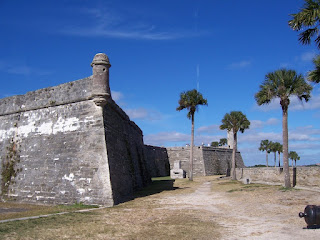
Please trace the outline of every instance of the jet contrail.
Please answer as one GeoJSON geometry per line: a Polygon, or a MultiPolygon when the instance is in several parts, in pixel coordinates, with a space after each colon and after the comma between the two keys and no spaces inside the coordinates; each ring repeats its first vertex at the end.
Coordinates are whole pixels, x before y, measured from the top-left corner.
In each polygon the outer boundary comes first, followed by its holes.
{"type": "Polygon", "coordinates": [[[200,73],[199,64],[197,64],[196,69],[197,74],[196,72],[197,75],[197,91],[199,91],[199,77],[200,73]]]}

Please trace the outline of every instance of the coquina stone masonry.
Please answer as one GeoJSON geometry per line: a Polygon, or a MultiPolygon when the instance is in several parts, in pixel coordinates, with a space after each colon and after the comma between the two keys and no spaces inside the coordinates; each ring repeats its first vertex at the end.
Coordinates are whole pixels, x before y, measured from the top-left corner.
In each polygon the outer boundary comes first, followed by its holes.
{"type": "MultiPolygon", "coordinates": [[[[226,174],[228,168],[231,169],[232,149],[212,147],[200,146],[195,146],[193,151],[194,157],[194,161],[193,172],[194,176],[208,176],[213,175],[226,174]]],[[[181,162],[181,168],[186,171],[187,175],[189,172],[190,146],[186,146],[184,147],[171,147],[167,149],[170,164],[171,168],[176,160],[181,162]]],[[[243,160],[239,151],[236,154],[236,166],[241,168],[245,167],[243,160]]]]}
{"type": "MultiPolygon", "coordinates": [[[[247,183],[258,183],[274,185],[284,185],[284,175],[283,168],[275,167],[255,167],[251,168],[240,168],[236,169],[236,175],[238,180],[242,181],[246,184],[247,183]]],[[[296,168],[296,188],[306,188],[318,191],[320,191],[320,166],[306,167],[300,166],[296,168]]],[[[289,169],[290,174],[291,184],[293,184],[293,169],[291,166],[289,169]]]]}
{"type": "MultiPolygon", "coordinates": [[[[149,170],[150,166],[158,166],[163,169],[167,167],[165,162],[155,164],[152,155],[146,154],[142,132],[139,128],[112,99],[109,84],[109,69],[111,65],[107,56],[100,53],[94,57],[91,65],[93,69],[93,75],[89,77],[57,86],[38,90],[21,95],[0,99],[0,193],[3,200],[9,199],[21,202],[27,202],[51,204],[71,204],[77,202],[112,206],[131,197],[134,191],[147,185],[151,180],[151,176],[157,174],[156,170],[149,170]]],[[[164,174],[162,169],[157,173],[164,174]]],[[[156,150],[161,152],[162,148],[156,150]]]]}

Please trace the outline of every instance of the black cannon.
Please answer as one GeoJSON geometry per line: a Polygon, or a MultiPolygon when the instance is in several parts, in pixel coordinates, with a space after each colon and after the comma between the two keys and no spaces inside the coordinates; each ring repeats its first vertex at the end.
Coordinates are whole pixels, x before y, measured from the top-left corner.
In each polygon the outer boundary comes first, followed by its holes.
{"type": "Polygon", "coordinates": [[[300,212],[299,215],[300,219],[304,217],[305,221],[307,224],[307,228],[310,229],[320,228],[320,206],[312,205],[307,205],[304,210],[304,212],[300,212]]]}

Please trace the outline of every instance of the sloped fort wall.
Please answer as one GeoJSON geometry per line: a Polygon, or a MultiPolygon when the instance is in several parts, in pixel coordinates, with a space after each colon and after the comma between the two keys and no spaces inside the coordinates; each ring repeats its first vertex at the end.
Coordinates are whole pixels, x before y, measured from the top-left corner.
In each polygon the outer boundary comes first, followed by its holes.
{"type": "Polygon", "coordinates": [[[142,132],[112,99],[109,84],[109,71],[110,65],[108,57],[104,54],[97,54],[92,63],[93,75],[87,78],[53,87],[38,90],[22,95],[6,98],[0,100],[0,191],[2,199],[13,199],[21,202],[64,203],[82,202],[86,204],[98,204],[112,206],[130,197],[134,191],[148,184],[151,176],[148,161],[148,157],[145,153],[142,132]]]}

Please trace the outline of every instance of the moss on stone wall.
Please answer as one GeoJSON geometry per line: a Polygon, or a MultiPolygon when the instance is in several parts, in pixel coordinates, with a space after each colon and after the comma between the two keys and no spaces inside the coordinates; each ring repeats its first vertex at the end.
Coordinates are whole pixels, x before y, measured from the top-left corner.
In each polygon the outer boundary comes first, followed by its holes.
{"type": "Polygon", "coordinates": [[[16,165],[20,162],[20,156],[18,148],[18,143],[13,139],[15,138],[11,138],[9,144],[7,148],[7,153],[3,162],[2,161],[1,181],[1,194],[2,196],[8,194],[10,184],[14,183],[14,179],[19,171],[21,169],[17,169],[16,165]]]}

